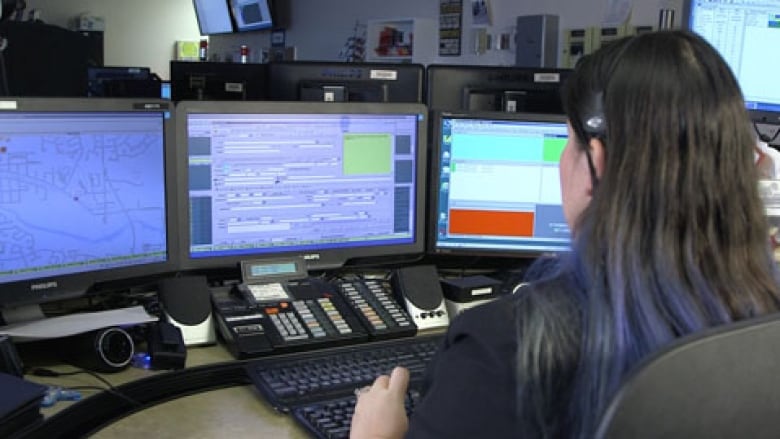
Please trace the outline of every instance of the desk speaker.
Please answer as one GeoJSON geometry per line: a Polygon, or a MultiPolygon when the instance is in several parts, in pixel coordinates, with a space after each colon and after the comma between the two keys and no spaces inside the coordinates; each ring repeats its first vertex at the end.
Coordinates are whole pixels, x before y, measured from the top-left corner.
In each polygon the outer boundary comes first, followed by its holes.
{"type": "Polygon", "coordinates": [[[118,372],[129,366],[135,352],[135,345],[133,339],[129,333],[120,327],[108,327],[54,341],[61,355],[67,362],[82,368],[98,372],[118,372]]]}
{"type": "Polygon", "coordinates": [[[185,346],[214,344],[216,341],[211,307],[210,290],[205,276],[184,276],[164,279],[158,283],[158,295],[165,319],[181,329],[185,346]]]}
{"type": "Polygon", "coordinates": [[[394,292],[398,299],[409,313],[419,330],[434,328],[445,327],[449,324],[449,318],[436,266],[430,265],[419,265],[399,269],[394,272],[391,280],[394,292]]]}

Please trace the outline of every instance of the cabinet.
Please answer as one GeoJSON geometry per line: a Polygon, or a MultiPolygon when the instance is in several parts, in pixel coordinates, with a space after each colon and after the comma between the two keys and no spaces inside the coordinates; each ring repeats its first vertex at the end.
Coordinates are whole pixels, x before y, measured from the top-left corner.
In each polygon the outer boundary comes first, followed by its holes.
{"type": "Polygon", "coordinates": [[[366,60],[376,62],[409,62],[427,64],[433,62],[436,52],[438,40],[437,35],[436,21],[428,19],[412,18],[408,19],[386,19],[368,20],[366,30],[366,60]]]}

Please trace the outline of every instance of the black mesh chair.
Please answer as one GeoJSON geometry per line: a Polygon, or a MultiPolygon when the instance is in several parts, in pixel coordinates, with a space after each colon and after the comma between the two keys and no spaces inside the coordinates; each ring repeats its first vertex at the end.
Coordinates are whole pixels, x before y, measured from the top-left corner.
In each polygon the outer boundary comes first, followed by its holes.
{"type": "Polygon", "coordinates": [[[780,314],[727,325],[683,338],[640,364],[614,397],[600,423],[596,439],[633,438],[695,439],[742,438],[780,438],[780,314]]]}

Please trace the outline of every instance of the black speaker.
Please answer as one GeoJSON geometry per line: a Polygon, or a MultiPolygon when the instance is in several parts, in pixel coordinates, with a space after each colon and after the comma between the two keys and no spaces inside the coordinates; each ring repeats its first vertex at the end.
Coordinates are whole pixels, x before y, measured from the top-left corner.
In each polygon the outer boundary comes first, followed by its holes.
{"type": "Polygon", "coordinates": [[[147,343],[152,369],[158,370],[163,369],[181,369],[185,367],[186,361],[186,349],[180,328],[168,322],[161,320],[151,325],[149,329],[147,343]]]}
{"type": "Polygon", "coordinates": [[[212,344],[216,341],[211,307],[210,290],[205,276],[184,276],[164,279],[158,283],[158,295],[165,319],[181,329],[185,345],[201,345],[212,344]]]}
{"type": "Polygon", "coordinates": [[[399,300],[406,308],[419,330],[446,326],[450,323],[437,269],[434,265],[419,265],[399,269],[394,272],[391,281],[393,289],[399,300]]]}
{"type": "Polygon", "coordinates": [[[117,372],[126,368],[130,363],[135,352],[135,345],[133,339],[129,333],[120,327],[109,327],[53,341],[56,345],[63,359],[74,365],[90,370],[100,372],[117,372]]]}

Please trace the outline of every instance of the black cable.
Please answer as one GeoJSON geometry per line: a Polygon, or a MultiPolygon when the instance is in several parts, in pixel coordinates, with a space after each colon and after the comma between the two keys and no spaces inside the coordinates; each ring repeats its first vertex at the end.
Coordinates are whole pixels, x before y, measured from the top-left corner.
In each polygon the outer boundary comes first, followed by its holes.
{"type": "Polygon", "coordinates": [[[64,388],[70,390],[91,390],[104,391],[116,396],[121,399],[127,402],[131,405],[139,408],[143,406],[141,403],[120,392],[114,388],[106,388],[98,386],[91,386],[86,385],[82,386],[75,386],[64,388]]]}
{"type": "MultiPolygon", "coordinates": [[[[106,391],[121,398],[135,406],[140,407],[142,404],[123,394],[115,388],[116,387],[107,380],[95,372],[84,369],[78,369],[74,371],[64,372],[60,372],[44,368],[36,368],[29,371],[33,375],[43,377],[57,377],[70,376],[82,374],[86,374],[90,375],[105,385],[105,388],[97,387],[96,388],[106,391]]],[[[71,389],[75,389],[77,387],[70,387],[71,389]]]]}
{"type": "Polygon", "coordinates": [[[30,438],[71,437],[85,437],[111,422],[144,408],[180,397],[213,389],[252,384],[246,372],[246,361],[232,361],[223,363],[201,366],[153,375],[117,386],[119,392],[139,402],[141,406],[131,406],[119,401],[112,395],[106,392],[96,394],[70,405],[26,431],[19,437],[30,438]]]}

